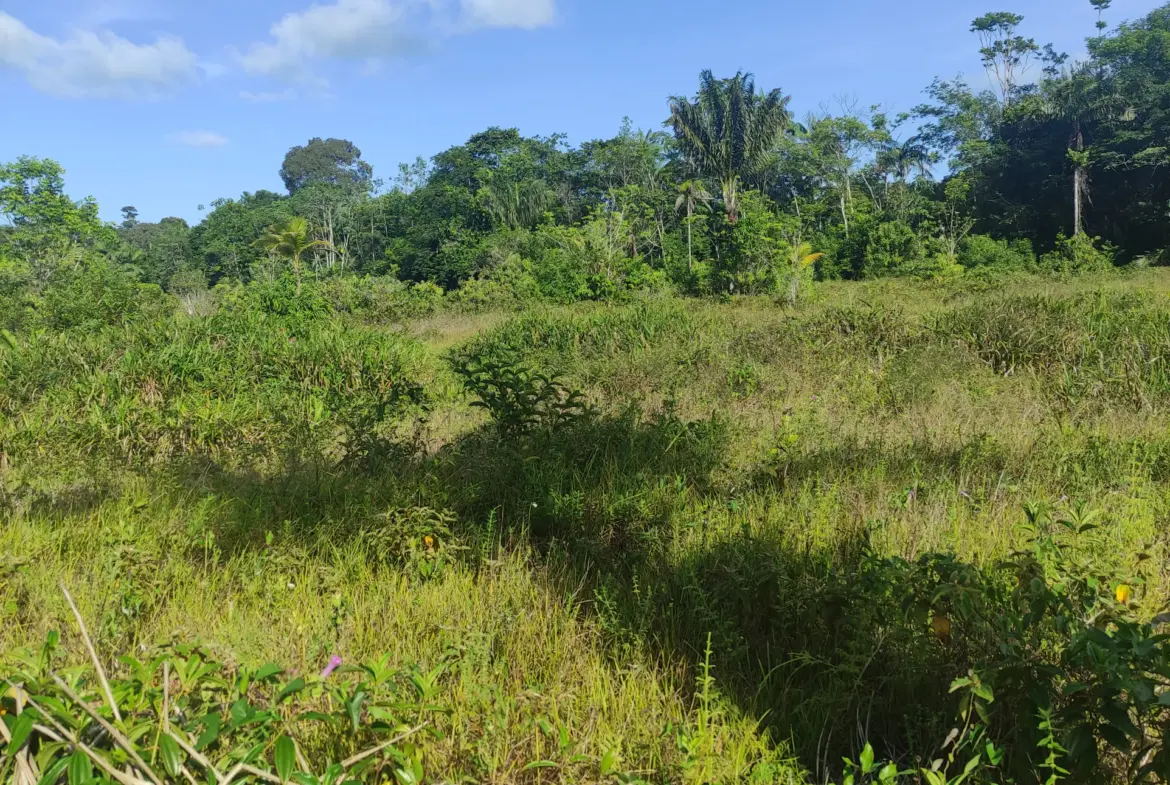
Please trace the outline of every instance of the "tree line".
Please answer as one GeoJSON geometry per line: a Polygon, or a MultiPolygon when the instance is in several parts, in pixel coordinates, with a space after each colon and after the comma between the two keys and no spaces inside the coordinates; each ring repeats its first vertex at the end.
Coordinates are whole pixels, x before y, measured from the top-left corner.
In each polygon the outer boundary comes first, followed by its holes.
{"type": "Polygon", "coordinates": [[[378,178],[353,141],[316,138],[287,152],[280,172],[287,194],[262,190],[216,201],[195,227],[178,217],[143,223],[128,205],[118,226],[102,223],[93,200],[73,201],[65,193],[63,171],[54,161],[25,157],[0,168],[0,256],[8,283],[45,281],[64,262],[83,256],[99,259],[143,281],[177,292],[290,272],[298,279],[348,275],[390,277],[452,289],[474,287],[565,302],[610,297],[634,289],[669,287],[691,293],[782,293],[795,300],[805,280],[905,275],[942,276],[983,269],[1085,270],[1165,261],[1170,203],[1170,4],[1109,31],[1109,0],[1090,0],[1100,18],[1080,61],[1026,36],[1025,18],[1009,12],[988,13],[971,23],[990,85],[978,90],[961,78],[934,80],[922,104],[900,115],[846,104],[797,118],[781,89],[761,89],[750,74],[701,75],[697,93],[670,97],[664,130],[636,131],[627,119],[616,136],[571,146],[563,135],[523,136],[518,129],[490,128],[429,159],[401,165],[391,183],[378,178]]]}

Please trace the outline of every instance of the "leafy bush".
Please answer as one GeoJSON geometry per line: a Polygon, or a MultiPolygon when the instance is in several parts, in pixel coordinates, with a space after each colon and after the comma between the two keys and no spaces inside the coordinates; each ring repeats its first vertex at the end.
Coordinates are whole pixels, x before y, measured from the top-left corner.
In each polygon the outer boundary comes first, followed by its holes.
{"type": "Polygon", "coordinates": [[[295,332],[303,332],[320,319],[327,317],[330,312],[329,304],[316,287],[311,285],[298,287],[296,279],[289,273],[272,279],[255,281],[240,289],[230,290],[237,296],[224,301],[230,312],[245,309],[257,314],[278,317],[286,327],[295,332]]]}
{"type": "Polygon", "coordinates": [[[0,354],[0,413],[23,412],[23,421],[0,420],[14,460],[52,448],[76,457],[107,453],[131,462],[202,452],[224,459],[244,462],[290,450],[378,454],[400,418],[423,402],[422,391],[412,373],[417,352],[410,339],[329,321],[309,286],[297,298],[289,286],[253,286],[233,296],[215,316],[198,319],[161,318],[135,324],[128,330],[106,330],[83,334],[41,333],[29,336],[21,352],[0,354]]]}
{"type": "Polygon", "coordinates": [[[465,353],[455,358],[455,370],[462,378],[467,389],[479,398],[472,405],[483,408],[489,412],[503,439],[511,440],[530,430],[539,428],[551,433],[556,428],[581,419],[589,413],[582,394],[563,385],[555,375],[544,375],[520,363],[514,358],[502,356],[486,358],[465,353]]]}
{"type": "Polygon", "coordinates": [[[964,239],[960,245],[958,256],[959,263],[966,268],[993,268],[1001,270],[1027,270],[1036,266],[1036,258],[1030,241],[1026,240],[1011,241],[996,239],[986,235],[970,235],[964,239]]]}
{"type": "Polygon", "coordinates": [[[1111,246],[1102,244],[1084,234],[1078,234],[1069,239],[1062,234],[1057,238],[1055,250],[1042,256],[1039,263],[1042,269],[1068,274],[1098,272],[1112,269],[1115,259],[1115,252],[1111,246]]]}
{"type": "Polygon", "coordinates": [[[67,330],[76,328],[93,329],[104,326],[124,325],[145,313],[156,312],[166,300],[158,286],[138,285],[121,270],[98,257],[82,261],[77,267],[58,270],[35,308],[36,321],[52,329],[67,330]]]}
{"type": "MultiPolygon", "coordinates": [[[[1111,550],[1098,513],[1080,508],[1055,516],[1047,507],[1036,505],[1027,508],[1027,546],[1005,562],[983,569],[942,554],[927,554],[912,563],[896,558],[867,557],[864,569],[867,596],[884,596],[891,588],[909,623],[928,629],[959,662],[969,662],[970,676],[955,682],[951,689],[967,691],[960,707],[964,729],[992,747],[971,749],[972,759],[959,761],[977,781],[998,782],[1023,781],[1034,772],[1050,771],[1074,783],[1105,782],[1120,760],[1128,781],[1163,780],[1170,772],[1170,752],[1163,744],[1170,720],[1170,641],[1135,615],[1142,578],[1131,573],[1111,550]],[[992,762],[1000,771],[984,770],[992,762]]],[[[941,779],[924,774],[927,782],[954,783],[935,767],[941,779]]],[[[873,766],[860,766],[867,775],[873,766]]]]}
{"type": "Polygon", "coordinates": [[[867,278],[908,272],[908,266],[921,263],[925,256],[923,245],[917,234],[910,225],[902,221],[881,221],[870,229],[865,250],[864,264],[859,273],[860,277],[867,278]]]}

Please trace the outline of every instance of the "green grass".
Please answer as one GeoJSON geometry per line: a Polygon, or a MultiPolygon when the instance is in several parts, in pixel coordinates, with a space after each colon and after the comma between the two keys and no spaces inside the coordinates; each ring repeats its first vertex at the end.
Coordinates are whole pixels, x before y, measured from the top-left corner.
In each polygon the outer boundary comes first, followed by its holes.
{"type": "Polygon", "coordinates": [[[1170,275],[1152,272],[1075,281],[1015,280],[1001,286],[891,282],[824,286],[814,301],[792,311],[763,298],[717,303],[666,298],[500,315],[439,316],[401,326],[373,327],[337,317],[242,322],[238,311],[109,329],[21,335],[18,348],[0,356],[0,484],[0,651],[35,645],[56,628],[74,661],[85,657],[56,584],[68,584],[109,659],[169,640],[201,641],[227,663],[280,662],[300,673],[316,673],[331,656],[431,667],[452,657],[461,664],[447,676],[443,732],[422,743],[433,781],[576,782],[603,780],[598,760],[617,750],[623,770],[656,782],[797,781],[821,777],[870,740],[887,757],[927,756],[947,734],[956,706],[946,687],[979,654],[960,629],[950,644],[883,618],[884,603],[861,593],[865,552],[906,557],[938,551],[989,566],[1023,543],[1024,504],[1084,505],[1101,511],[1097,559],[1112,570],[1145,577],[1139,607],[1150,617],[1164,605],[1165,522],[1169,517],[1170,275]],[[507,440],[462,391],[448,361],[456,351],[521,358],[585,394],[596,415],[507,440]],[[566,727],[568,746],[541,724],[566,727]]]}

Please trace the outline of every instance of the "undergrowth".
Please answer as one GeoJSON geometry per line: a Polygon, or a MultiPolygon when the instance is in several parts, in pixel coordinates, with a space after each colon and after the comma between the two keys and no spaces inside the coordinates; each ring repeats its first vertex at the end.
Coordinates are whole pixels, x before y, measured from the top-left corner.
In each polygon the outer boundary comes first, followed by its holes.
{"type": "Polygon", "coordinates": [[[197,750],[220,775],[244,763],[256,782],[341,774],[330,767],[424,724],[346,775],[361,781],[653,782],[917,781],[935,783],[1158,781],[1166,777],[1165,527],[1170,459],[1167,419],[1170,304],[1164,275],[1154,271],[1127,278],[953,286],[900,283],[828,287],[797,310],[753,297],[712,305],[657,296],[625,304],[537,310],[491,320],[452,315],[392,326],[354,318],[308,285],[300,294],[280,280],[226,293],[207,313],[171,312],[153,301],[115,319],[77,299],[0,342],[0,640],[8,686],[4,724],[11,740],[31,715],[39,729],[7,748],[4,766],[35,766],[35,782],[117,780],[93,756],[131,777],[206,779],[209,768],[163,743],[168,728],[195,749],[216,714],[221,733],[197,750]],[[71,588],[99,655],[95,665],[57,584],[71,588]],[[197,661],[215,668],[172,687],[166,679],[197,661]],[[94,715],[118,729],[146,764],[140,766],[94,715]],[[119,721],[96,673],[108,672],[119,721]]]}

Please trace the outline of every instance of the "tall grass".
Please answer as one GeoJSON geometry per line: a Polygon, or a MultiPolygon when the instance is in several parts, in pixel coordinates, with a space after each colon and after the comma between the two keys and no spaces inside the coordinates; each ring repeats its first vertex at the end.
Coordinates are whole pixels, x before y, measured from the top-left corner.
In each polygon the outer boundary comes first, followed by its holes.
{"type": "Polygon", "coordinates": [[[1170,514],[1166,355],[1170,308],[1163,274],[979,292],[862,284],[794,311],[760,299],[701,304],[664,298],[624,305],[535,310],[501,320],[452,316],[404,327],[361,324],[326,307],[291,307],[283,300],[230,299],[209,315],[145,315],[124,325],[18,334],[16,349],[0,352],[1,481],[0,649],[34,645],[54,628],[77,650],[55,583],[70,585],[105,652],[130,651],[173,638],[201,640],[229,662],[277,661],[311,673],[333,654],[430,667],[452,656],[461,664],[446,676],[444,732],[425,742],[429,771],[444,780],[567,782],[601,778],[598,761],[616,749],[624,773],[658,782],[821,779],[868,743],[905,762],[937,753],[957,706],[947,686],[983,655],[974,627],[943,640],[902,612],[902,588],[872,571],[885,559],[937,554],[986,570],[1026,543],[1026,503],[1097,509],[1101,536],[1089,549],[1102,574],[1135,576],[1137,612],[1152,618],[1166,600],[1164,522],[1170,514]],[[453,355],[518,358],[583,393],[592,411],[551,428],[502,432],[471,406],[449,363],[453,355]]]}

